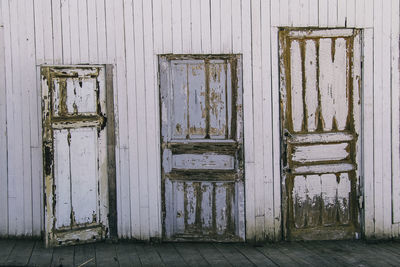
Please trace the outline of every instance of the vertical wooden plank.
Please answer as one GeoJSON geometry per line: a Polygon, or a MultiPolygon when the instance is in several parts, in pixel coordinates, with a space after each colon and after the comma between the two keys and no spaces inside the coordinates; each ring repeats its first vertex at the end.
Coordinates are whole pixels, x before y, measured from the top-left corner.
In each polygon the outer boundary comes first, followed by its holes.
{"type": "Polygon", "coordinates": [[[163,53],[172,53],[173,49],[173,42],[172,37],[173,39],[172,28],[172,0],[163,0],[161,1],[162,9],[162,21],[163,41],[163,53]]]}
{"type": "Polygon", "coordinates": [[[374,0],[365,0],[364,2],[365,8],[365,16],[364,14],[365,20],[365,27],[373,27],[374,11],[374,0]]]}
{"type": "Polygon", "coordinates": [[[279,25],[276,26],[290,26],[289,17],[289,0],[280,0],[279,7],[279,25]]]}
{"type": "Polygon", "coordinates": [[[309,26],[317,27],[319,24],[319,5],[318,1],[320,0],[309,0],[309,26]]]}
{"type": "Polygon", "coordinates": [[[211,49],[212,53],[216,54],[220,54],[221,52],[221,0],[210,0],[211,24],[211,49]]]}
{"type": "Polygon", "coordinates": [[[58,178],[55,181],[55,197],[56,195],[55,204],[56,202],[55,211],[55,215],[57,219],[55,226],[56,229],[66,226],[67,227],[71,225],[71,195],[70,154],[70,148],[68,142],[68,130],[58,130],[53,132],[54,148],[54,176],[58,178]]]}
{"type": "MultiPolygon", "coordinates": [[[[382,151],[382,179],[383,183],[382,186],[382,192],[384,212],[383,217],[383,224],[384,236],[388,238],[391,237],[392,217],[391,208],[391,194],[388,193],[391,191],[392,184],[391,183],[392,171],[391,152],[391,133],[391,91],[392,87],[391,80],[391,53],[388,52],[391,50],[391,34],[390,30],[391,20],[391,1],[383,1],[382,12],[382,71],[382,97],[382,110],[377,110],[376,112],[381,111],[382,128],[380,128],[382,135],[382,143],[381,147],[382,151]]],[[[393,88],[393,90],[399,90],[399,88],[393,88]]],[[[399,13],[394,15],[398,17],[399,13]]],[[[399,35],[394,38],[398,39],[399,35]]],[[[395,49],[399,49],[398,45],[395,49]]]]}
{"type": "Polygon", "coordinates": [[[279,111],[280,113],[279,94],[279,67],[278,32],[278,28],[273,28],[271,31],[271,36],[270,40],[271,44],[271,65],[272,103],[272,132],[273,154],[273,180],[274,214],[274,218],[275,240],[280,240],[281,236],[281,212],[281,191],[280,154],[280,118],[279,111]]]}
{"type": "MultiPolygon", "coordinates": [[[[154,34],[145,34],[151,32],[153,28],[152,9],[151,1],[143,1],[143,17],[144,23],[143,27],[144,37],[144,58],[146,101],[146,129],[148,141],[147,144],[147,160],[148,178],[147,176],[148,186],[147,184],[149,198],[148,202],[149,208],[149,237],[161,238],[161,220],[160,216],[161,206],[161,189],[161,171],[155,159],[160,158],[160,137],[158,134],[158,126],[159,124],[157,120],[158,106],[156,99],[158,99],[158,88],[154,82],[154,76],[157,76],[157,72],[154,72],[153,50],[154,34]]],[[[190,34],[188,38],[190,39],[190,34]]]]}
{"type": "Polygon", "coordinates": [[[10,44],[9,42],[11,63],[10,68],[12,78],[12,82],[6,96],[10,97],[6,103],[11,103],[11,111],[6,114],[11,116],[6,120],[12,122],[12,126],[9,129],[8,136],[9,144],[8,142],[9,168],[9,189],[9,235],[24,235],[24,199],[23,194],[24,174],[23,161],[24,157],[22,129],[22,116],[21,111],[22,107],[21,76],[20,78],[21,70],[21,56],[19,44],[20,34],[22,26],[19,22],[18,2],[14,1],[10,1],[9,6],[10,44]]]}
{"type": "Polygon", "coordinates": [[[51,0],[42,0],[44,1],[39,1],[41,2],[41,6],[43,23],[43,30],[44,52],[44,62],[48,64],[54,64],[54,57],[53,36],[53,30],[51,26],[49,25],[52,25],[52,19],[51,0]]]}
{"type": "Polygon", "coordinates": [[[355,27],[356,25],[356,5],[355,1],[357,0],[347,0],[347,9],[346,13],[347,21],[347,27],[355,27]]]}
{"type": "Polygon", "coordinates": [[[96,7],[96,0],[87,0],[87,22],[88,30],[87,28],[88,34],[88,61],[90,64],[103,63],[107,63],[105,62],[99,62],[98,59],[98,55],[97,42],[98,44],[97,35],[97,28],[96,7]]]}
{"type": "MultiPolygon", "coordinates": [[[[71,41],[70,30],[70,22],[69,15],[70,11],[69,4],[69,0],[61,0],[61,24],[62,32],[61,30],[62,40],[62,52],[63,64],[71,64],[72,60],[71,49],[71,44],[70,39],[71,41]]],[[[42,40],[40,36],[38,31],[36,31],[36,51],[38,63],[40,64],[40,58],[42,58],[41,54],[43,49],[42,40]]],[[[42,23],[41,16],[39,18],[38,15],[41,10],[35,11],[35,26],[37,30],[42,23]]],[[[36,0],[34,5],[36,6],[38,2],[36,0]]]]}
{"type": "Polygon", "coordinates": [[[120,190],[122,201],[120,204],[122,209],[122,228],[120,233],[124,236],[131,236],[130,223],[130,207],[128,203],[123,202],[130,198],[129,183],[129,179],[128,179],[130,171],[129,160],[128,121],[127,104],[126,63],[126,55],[125,53],[126,49],[124,39],[125,41],[125,34],[123,1],[124,0],[112,1],[115,32],[115,56],[117,73],[116,74],[116,83],[118,98],[118,131],[120,154],[119,153],[120,167],[120,190]]]}
{"type": "MultiPolygon", "coordinates": [[[[129,201],[126,200],[122,203],[123,209],[130,209],[130,221],[131,237],[140,238],[140,210],[138,206],[140,196],[138,182],[139,184],[137,146],[138,142],[137,137],[137,109],[136,104],[131,104],[127,106],[127,111],[130,117],[128,120],[129,148],[129,164],[130,170],[129,174],[130,178],[129,185],[130,198],[129,201]]],[[[131,88],[131,90],[127,90],[127,99],[128,103],[136,103],[135,77],[135,44],[134,33],[133,2],[132,0],[126,0],[124,1],[125,45],[131,48],[126,50],[126,73],[129,73],[126,78],[126,84],[127,88],[131,88]]]]}
{"type": "Polygon", "coordinates": [[[374,202],[374,130],[374,121],[370,118],[374,118],[374,112],[373,108],[374,104],[374,67],[373,63],[374,57],[374,40],[373,29],[364,29],[364,36],[363,48],[364,52],[364,79],[363,83],[364,87],[363,112],[363,159],[364,179],[363,183],[364,195],[364,220],[365,224],[364,229],[366,237],[373,237],[375,225],[374,219],[375,215],[374,202]]]}
{"type": "Polygon", "coordinates": [[[331,27],[337,27],[338,17],[338,0],[329,0],[328,3],[328,26],[331,27]]]}
{"type": "Polygon", "coordinates": [[[190,54],[192,45],[191,40],[191,13],[190,0],[185,0],[187,1],[181,1],[181,16],[182,42],[182,53],[186,54],[190,54]]]}
{"type": "MultiPolygon", "coordinates": [[[[141,0],[134,0],[133,13],[134,11],[134,28],[135,50],[135,64],[137,98],[136,100],[138,125],[145,126],[138,128],[138,153],[140,156],[138,162],[139,170],[139,182],[140,196],[139,203],[140,211],[140,228],[141,239],[146,240],[149,238],[149,203],[148,180],[149,175],[147,166],[148,152],[148,138],[146,130],[147,121],[146,106],[146,92],[145,69],[144,55],[145,49],[143,40],[144,36],[143,25],[143,8],[141,0]]],[[[173,16],[173,21],[174,33],[173,38],[174,52],[182,51],[182,42],[175,43],[175,37],[181,41],[181,31],[175,28],[180,26],[180,14],[179,16],[179,22],[173,16]]],[[[178,4],[175,8],[180,12],[180,3],[175,3],[178,4]]]]}
{"type": "Polygon", "coordinates": [[[221,52],[224,53],[232,53],[232,5],[231,0],[219,0],[221,1],[220,5],[221,29],[221,52]]]}
{"type": "Polygon", "coordinates": [[[181,17],[182,13],[181,4],[181,0],[170,0],[173,2],[171,3],[172,7],[172,47],[173,53],[179,54],[182,53],[182,19],[181,17]]]}
{"type": "Polygon", "coordinates": [[[232,6],[232,52],[235,53],[241,53],[242,49],[241,42],[242,42],[241,37],[242,32],[241,31],[242,27],[241,26],[242,21],[241,12],[241,0],[232,0],[231,4],[232,6]]]}
{"type": "Polygon", "coordinates": [[[77,12],[78,18],[78,24],[79,26],[77,30],[78,30],[79,34],[79,45],[80,59],[80,63],[88,63],[89,61],[89,49],[88,28],[88,18],[87,1],[85,0],[78,0],[78,8],[77,12]]]}
{"type": "Polygon", "coordinates": [[[211,53],[211,18],[210,14],[211,10],[210,11],[211,6],[209,1],[201,1],[200,11],[201,17],[201,35],[202,49],[202,53],[207,54],[211,53]]]}
{"type": "MultiPolygon", "coordinates": [[[[249,241],[255,238],[255,201],[254,196],[255,184],[254,147],[253,114],[253,100],[252,77],[252,73],[250,68],[243,68],[243,88],[247,88],[243,93],[244,136],[247,136],[244,140],[245,152],[245,162],[246,204],[246,236],[249,241]]],[[[243,62],[243,66],[252,66],[251,33],[251,4],[250,0],[242,0],[242,40],[243,62]]]]}
{"type": "Polygon", "coordinates": [[[105,62],[110,63],[114,62],[112,61],[107,60],[108,53],[106,45],[107,44],[106,31],[106,25],[105,8],[105,4],[104,0],[100,0],[102,1],[95,1],[96,7],[96,26],[97,38],[98,38],[97,42],[97,46],[98,62],[101,63],[105,62]]]}
{"type": "MultiPolygon", "coordinates": [[[[114,12],[113,0],[105,0],[103,1],[96,1],[97,7],[99,42],[98,41],[99,49],[99,60],[103,59],[110,64],[115,64],[116,60],[115,53],[116,55],[114,12]],[[105,52],[104,54],[100,53],[101,49],[99,48],[103,48],[105,52]],[[100,31],[104,28],[104,32],[100,31]],[[105,42],[104,46],[101,45],[105,42]]],[[[121,180],[120,146],[119,143],[119,113],[118,98],[119,94],[115,92],[114,99],[115,128],[116,144],[115,150],[116,164],[116,173],[117,195],[117,213],[118,235],[119,236],[123,235],[122,216],[126,211],[122,209],[122,204],[120,188],[121,180]]],[[[117,81],[117,68],[113,68],[113,87],[114,91],[118,93],[117,81]]]]}
{"type": "Polygon", "coordinates": [[[309,10],[310,12],[309,0],[299,0],[299,5],[300,13],[298,25],[302,27],[308,26],[309,24],[309,10]]]}
{"type": "Polygon", "coordinates": [[[399,12],[399,1],[392,0],[391,15],[391,28],[392,26],[391,35],[391,87],[392,123],[391,129],[392,137],[392,196],[393,218],[393,223],[400,223],[400,151],[400,135],[399,131],[400,129],[400,106],[399,99],[400,95],[399,93],[400,83],[399,71],[400,67],[399,62],[399,12]]]}
{"type": "Polygon", "coordinates": [[[280,20],[280,1],[270,1],[270,8],[271,22],[271,26],[279,26],[280,20]]]}
{"type": "Polygon", "coordinates": [[[190,0],[190,4],[191,24],[191,50],[193,54],[200,54],[201,52],[202,39],[201,32],[201,0],[190,0]]]}
{"type": "Polygon", "coordinates": [[[346,4],[346,0],[337,0],[337,26],[340,27],[345,27],[347,22],[346,14],[347,8],[346,4]]]}
{"type": "Polygon", "coordinates": [[[382,115],[384,114],[383,109],[383,90],[384,92],[382,77],[383,79],[383,47],[384,35],[382,34],[383,26],[382,22],[383,0],[376,0],[374,3],[374,75],[374,100],[373,104],[374,108],[373,118],[374,122],[374,192],[375,202],[374,200],[375,208],[375,231],[374,235],[377,237],[382,237],[384,230],[383,231],[384,218],[383,193],[383,159],[384,157],[382,148],[383,142],[383,135],[384,127],[382,115]]]}
{"type": "Polygon", "coordinates": [[[365,1],[363,0],[356,0],[355,7],[356,12],[355,17],[355,26],[358,28],[363,28],[365,25],[365,1]]]}
{"type": "Polygon", "coordinates": [[[7,139],[7,103],[6,78],[6,71],[5,48],[5,39],[4,35],[8,33],[8,26],[6,29],[5,25],[3,12],[6,10],[6,4],[4,1],[0,1],[0,130],[0,184],[2,185],[0,188],[0,214],[3,214],[0,218],[0,236],[7,236],[8,232],[8,174],[7,139]]]}
{"type": "Polygon", "coordinates": [[[289,25],[293,27],[298,25],[300,24],[301,14],[302,9],[301,11],[299,0],[289,0],[289,25]]]}
{"type": "Polygon", "coordinates": [[[69,13],[70,33],[71,55],[71,64],[77,64],[81,63],[81,56],[80,37],[79,28],[82,27],[78,24],[80,24],[79,19],[79,10],[78,1],[81,2],[83,1],[79,0],[69,0],[69,13]]]}
{"type": "MultiPolygon", "coordinates": [[[[6,121],[12,121],[13,104],[12,99],[12,74],[11,39],[11,28],[10,17],[9,2],[3,1],[1,10],[3,19],[2,20],[4,27],[4,62],[5,80],[6,108],[6,121]]],[[[5,177],[6,183],[5,182],[6,187],[5,191],[7,192],[6,197],[7,197],[6,202],[7,207],[5,215],[6,222],[5,229],[6,230],[5,235],[10,235],[9,228],[10,217],[9,209],[10,205],[9,194],[9,180],[13,172],[10,168],[14,167],[12,159],[13,152],[8,150],[12,148],[13,136],[9,134],[14,132],[14,124],[7,124],[7,165],[8,176],[5,177]]]]}
{"type": "Polygon", "coordinates": [[[318,13],[319,17],[319,27],[327,27],[328,25],[328,0],[319,0],[319,6],[318,4],[319,9],[318,13]]]}
{"type": "MultiPolygon", "coordinates": [[[[256,122],[253,126],[254,146],[254,157],[255,177],[252,186],[254,186],[254,207],[256,220],[255,223],[255,240],[264,240],[264,220],[257,221],[257,217],[265,217],[264,208],[265,201],[264,188],[264,182],[263,165],[264,161],[263,154],[263,116],[262,112],[254,112],[253,117],[256,122]]],[[[262,77],[261,68],[262,64],[261,59],[262,54],[261,45],[261,5],[259,0],[251,1],[251,18],[252,22],[251,26],[252,32],[252,59],[253,103],[253,111],[262,109],[263,92],[262,89],[262,77]]]]}
{"type": "Polygon", "coordinates": [[[304,118],[305,114],[303,114],[303,102],[302,97],[303,99],[302,76],[302,63],[301,54],[300,41],[296,40],[291,41],[290,56],[291,60],[290,69],[290,74],[292,82],[291,89],[290,87],[291,93],[291,101],[292,113],[292,119],[293,131],[298,132],[302,131],[304,118]]]}
{"type": "Polygon", "coordinates": [[[270,9],[271,1],[261,1],[261,6],[260,10],[261,14],[261,68],[262,100],[263,128],[262,127],[263,151],[263,170],[264,184],[263,184],[265,224],[265,232],[267,240],[274,240],[274,213],[273,182],[273,141],[271,137],[273,136],[272,127],[272,112],[271,105],[272,101],[271,72],[271,44],[270,40],[271,36],[271,11],[270,9]]]}
{"type": "Polygon", "coordinates": [[[51,4],[52,10],[52,18],[53,40],[53,52],[54,64],[63,64],[63,47],[62,40],[63,42],[62,28],[62,24],[61,7],[62,3],[60,2],[63,0],[52,0],[51,4]]]}
{"type": "Polygon", "coordinates": [[[153,45],[154,53],[158,54],[162,54],[163,52],[163,23],[162,18],[163,20],[162,13],[162,2],[166,2],[162,0],[152,0],[152,4],[153,8],[152,7],[153,26],[154,46],[153,45]]]}
{"type": "Polygon", "coordinates": [[[316,42],[312,40],[306,40],[305,47],[305,71],[306,82],[305,91],[305,101],[307,108],[307,120],[306,118],[307,123],[306,128],[308,132],[314,132],[317,128],[318,106],[318,90],[316,82],[317,78],[317,70],[316,65],[317,67],[316,48],[316,42]]]}
{"type": "MultiPolygon", "coordinates": [[[[20,19],[23,25],[20,29],[19,44],[20,44],[21,66],[20,72],[22,73],[21,82],[21,95],[22,99],[21,103],[22,121],[23,169],[24,178],[23,183],[24,219],[24,234],[28,236],[32,235],[33,216],[32,207],[32,178],[31,137],[31,120],[36,125],[38,124],[37,117],[30,117],[30,111],[31,101],[36,102],[37,100],[30,95],[31,88],[35,83],[35,78],[34,39],[34,35],[33,10],[29,8],[29,3],[22,4],[18,2],[18,8],[20,19]]],[[[38,146],[38,142],[36,142],[35,146],[38,146]]],[[[34,103],[34,107],[36,107],[36,103],[34,103]]]]}
{"type": "Polygon", "coordinates": [[[35,1],[34,3],[34,7],[35,27],[35,44],[36,56],[37,64],[43,64],[44,62],[44,56],[43,25],[43,18],[42,13],[41,2],[35,1]]]}

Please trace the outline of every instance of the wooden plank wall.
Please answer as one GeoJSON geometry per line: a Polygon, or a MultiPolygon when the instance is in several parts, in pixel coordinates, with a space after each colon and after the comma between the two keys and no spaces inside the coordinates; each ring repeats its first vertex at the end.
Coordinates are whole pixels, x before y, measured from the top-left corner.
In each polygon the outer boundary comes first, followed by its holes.
{"type": "Polygon", "coordinates": [[[0,0],[0,92],[0,215],[0,236],[39,236],[43,228],[43,213],[39,66],[43,64],[114,64],[114,93],[116,124],[116,154],[118,233],[121,238],[151,239],[161,237],[160,146],[157,54],[175,53],[184,54],[238,53],[243,55],[243,69],[247,239],[252,240],[279,240],[281,227],[279,119],[278,27],[332,27],[364,28],[363,39],[364,66],[363,89],[363,179],[365,214],[365,230],[368,237],[387,237],[399,235],[399,226],[400,212],[399,127],[399,0],[393,0],[129,0],[0,0]]]}

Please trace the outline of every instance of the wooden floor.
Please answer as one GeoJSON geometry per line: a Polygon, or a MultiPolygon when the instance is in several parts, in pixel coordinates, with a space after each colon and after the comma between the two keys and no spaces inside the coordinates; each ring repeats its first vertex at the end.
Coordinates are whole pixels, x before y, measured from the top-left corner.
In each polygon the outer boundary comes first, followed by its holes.
{"type": "Polygon", "coordinates": [[[0,266],[117,266],[240,266],[368,266],[400,266],[400,242],[386,242],[374,244],[370,244],[363,241],[338,241],[300,242],[269,244],[256,247],[246,244],[180,243],[148,244],[121,242],[116,244],[106,243],[100,243],[49,249],[44,248],[43,241],[19,240],[0,240],[0,266]]]}

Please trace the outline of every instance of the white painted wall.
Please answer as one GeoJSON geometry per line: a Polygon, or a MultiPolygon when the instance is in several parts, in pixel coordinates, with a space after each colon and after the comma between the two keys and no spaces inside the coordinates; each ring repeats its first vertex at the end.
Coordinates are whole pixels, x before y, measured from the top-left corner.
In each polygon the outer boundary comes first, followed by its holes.
{"type": "Polygon", "coordinates": [[[147,239],[161,236],[160,191],[160,143],[157,68],[157,54],[173,53],[182,54],[238,53],[243,55],[246,194],[247,239],[280,239],[281,214],[280,187],[278,27],[335,27],[364,28],[363,133],[363,165],[365,208],[365,229],[367,236],[381,238],[399,235],[400,209],[399,118],[399,0],[151,0],[0,0],[0,103],[0,235],[16,235],[39,236],[43,228],[43,202],[39,65],[45,64],[114,64],[114,80],[117,145],[116,151],[117,183],[118,231],[121,238],[147,239]]]}

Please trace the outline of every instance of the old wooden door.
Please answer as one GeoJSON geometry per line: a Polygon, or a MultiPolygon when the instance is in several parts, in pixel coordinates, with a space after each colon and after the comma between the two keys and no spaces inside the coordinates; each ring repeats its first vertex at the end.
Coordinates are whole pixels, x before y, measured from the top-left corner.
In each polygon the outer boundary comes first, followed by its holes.
{"type": "Polygon", "coordinates": [[[242,112],[241,67],[240,56],[230,56],[207,57],[195,56],[160,56],[160,64],[162,155],[163,227],[163,235],[165,240],[196,240],[223,241],[244,240],[244,202],[242,112]]]}
{"type": "Polygon", "coordinates": [[[74,67],[42,67],[43,143],[45,190],[45,219],[46,245],[59,245],[100,240],[108,236],[108,199],[106,126],[105,77],[105,70],[103,66],[78,66],[74,67]]]}
{"type": "Polygon", "coordinates": [[[333,30],[280,30],[280,64],[281,86],[280,90],[281,108],[282,172],[284,232],[286,239],[339,239],[359,237],[360,225],[359,194],[360,178],[360,111],[361,71],[360,31],[348,29],[333,30]]]}

